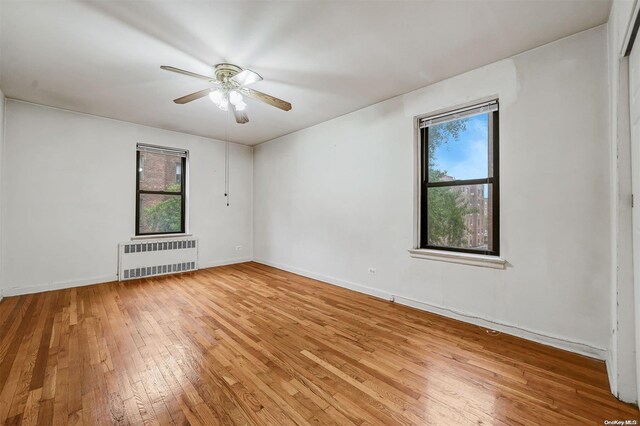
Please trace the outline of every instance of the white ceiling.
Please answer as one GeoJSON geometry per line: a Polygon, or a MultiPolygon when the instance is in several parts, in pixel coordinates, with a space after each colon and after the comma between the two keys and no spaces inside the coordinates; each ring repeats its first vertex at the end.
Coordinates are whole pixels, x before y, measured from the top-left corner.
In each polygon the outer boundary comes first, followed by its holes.
{"type": "Polygon", "coordinates": [[[321,122],[598,25],[607,21],[611,0],[415,1],[352,2],[304,1],[281,2],[127,1],[76,2],[62,1],[0,1],[0,87],[7,97],[223,140],[228,117],[228,140],[253,145],[321,122]],[[293,103],[293,110],[286,112],[250,100],[248,110],[251,122],[240,126],[205,98],[186,105],[174,105],[172,99],[206,87],[206,82],[161,70],[159,65],[169,65],[211,75],[210,65],[226,61],[253,69],[265,78],[252,87],[293,103]]]}

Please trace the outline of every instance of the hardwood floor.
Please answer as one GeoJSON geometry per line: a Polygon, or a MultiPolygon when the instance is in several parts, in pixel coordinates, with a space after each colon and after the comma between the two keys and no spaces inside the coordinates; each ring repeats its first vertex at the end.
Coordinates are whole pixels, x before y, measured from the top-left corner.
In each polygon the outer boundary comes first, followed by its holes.
{"type": "Polygon", "coordinates": [[[609,392],[604,363],[502,334],[493,337],[481,328],[383,301],[255,263],[248,263],[204,270],[184,275],[96,285],[4,299],[0,304],[0,421],[4,424],[274,424],[387,424],[510,424],[604,424],[604,420],[638,420],[639,410],[616,400],[609,392]]]}

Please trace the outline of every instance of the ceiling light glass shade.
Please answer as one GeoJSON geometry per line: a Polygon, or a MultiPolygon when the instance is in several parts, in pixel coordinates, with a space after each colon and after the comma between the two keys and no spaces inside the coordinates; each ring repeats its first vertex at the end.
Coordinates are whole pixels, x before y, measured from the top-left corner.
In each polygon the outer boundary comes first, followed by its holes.
{"type": "Polygon", "coordinates": [[[224,98],[224,97],[223,93],[218,90],[214,90],[209,93],[209,97],[214,104],[219,105],[220,103],[224,98]]]}
{"type": "Polygon", "coordinates": [[[224,111],[228,111],[229,102],[228,99],[224,98],[222,98],[222,99],[217,105],[220,109],[224,111]]]}
{"type": "Polygon", "coordinates": [[[232,104],[236,106],[243,102],[243,98],[241,94],[238,92],[234,90],[232,90],[229,94],[229,100],[232,104]]]}
{"type": "Polygon", "coordinates": [[[247,105],[247,104],[242,101],[241,101],[237,104],[235,104],[235,107],[237,111],[242,111],[246,109],[247,105]]]}

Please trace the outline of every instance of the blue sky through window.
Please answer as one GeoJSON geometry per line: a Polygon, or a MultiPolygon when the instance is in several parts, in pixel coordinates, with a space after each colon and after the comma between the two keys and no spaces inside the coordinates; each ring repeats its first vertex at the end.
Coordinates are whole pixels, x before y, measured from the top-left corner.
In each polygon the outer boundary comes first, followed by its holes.
{"type": "Polygon", "coordinates": [[[451,138],[447,138],[447,142],[439,146],[435,153],[435,159],[436,169],[447,172],[447,175],[452,177],[458,180],[484,178],[488,177],[488,114],[482,114],[466,118],[466,129],[460,133],[458,139],[451,138]]]}

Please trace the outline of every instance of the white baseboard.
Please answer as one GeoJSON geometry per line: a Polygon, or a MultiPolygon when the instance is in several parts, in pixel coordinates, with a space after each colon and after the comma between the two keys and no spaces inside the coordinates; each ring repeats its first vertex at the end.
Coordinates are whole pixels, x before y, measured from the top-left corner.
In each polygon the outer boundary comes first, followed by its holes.
{"type": "Polygon", "coordinates": [[[383,299],[421,310],[433,313],[504,333],[539,343],[601,360],[606,360],[608,351],[588,344],[546,334],[495,321],[482,318],[466,313],[429,303],[408,298],[348,281],[263,259],[254,257],[253,261],[324,282],[383,299]]]}
{"type": "MultiPolygon", "coordinates": [[[[23,287],[11,287],[3,289],[0,294],[0,298],[5,297],[16,296],[70,288],[109,282],[118,281],[117,273],[112,275],[106,275],[97,277],[80,279],[68,281],[51,283],[47,283],[23,287]]],[[[199,269],[203,269],[207,268],[251,261],[252,257],[244,257],[215,261],[198,262],[199,269]]]]}
{"type": "Polygon", "coordinates": [[[395,302],[407,306],[444,316],[511,335],[567,351],[576,353],[601,360],[607,360],[607,349],[595,347],[591,345],[523,328],[516,326],[482,318],[469,314],[436,305],[399,296],[395,296],[395,302]]]}
{"type": "Polygon", "coordinates": [[[259,258],[254,258],[253,261],[259,263],[296,274],[321,281],[341,287],[390,301],[393,301],[393,295],[387,292],[348,281],[337,278],[316,273],[302,269],[282,264],[259,258]]]}
{"type": "Polygon", "coordinates": [[[199,269],[205,269],[215,267],[228,265],[240,263],[249,262],[254,259],[251,257],[240,257],[238,258],[234,258],[216,261],[207,261],[205,262],[201,261],[197,264],[199,269]]]}
{"type": "Polygon", "coordinates": [[[44,292],[48,291],[65,289],[113,281],[117,281],[117,274],[107,275],[97,277],[74,280],[61,282],[47,283],[30,286],[20,287],[11,287],[3,289],[3,296],[7,297],[44,292]]]}
{"type": "MultiPolygon", "coordinates": [[[[253,261],[348,289],[425,311],[434,313],[529,340],[572,352],[603,360],[608,361],[608,351],[588,344],[554,336],[483,318],[437,305],[392,294],[388,292],[349,281],[258,258],[242,257],[222,260],[199,262],[199,269],[253,261]]],[[[12,287],[1,290],[0,298],[56,290],[108,282],[117,280],[117,274],[89,278],[24,287],[12,287]]],[[[607,362],[609,374],[613,373],[609,369],[610,362],[607,362]]]]}

